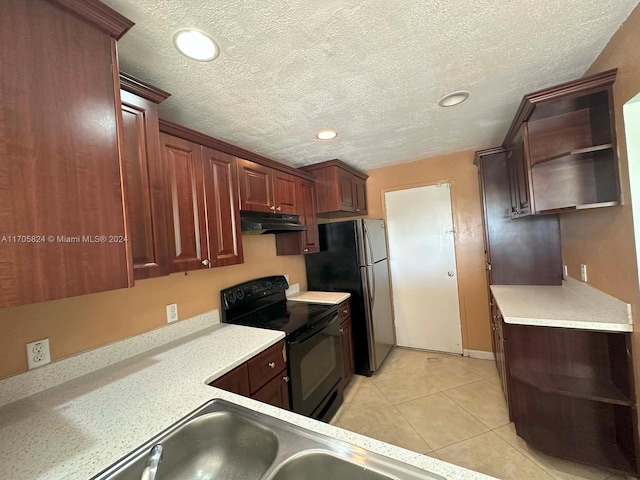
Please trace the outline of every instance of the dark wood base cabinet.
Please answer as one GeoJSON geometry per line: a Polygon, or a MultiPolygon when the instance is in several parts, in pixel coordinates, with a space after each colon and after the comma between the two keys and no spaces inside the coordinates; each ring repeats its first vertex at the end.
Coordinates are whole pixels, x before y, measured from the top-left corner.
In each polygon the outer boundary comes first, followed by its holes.
{"type": "Polygon", "coordinates": [[[260,401],[284,409],[290,410],[289,379],[287,368],[285,345],[282,341],[267,349],[210,384],[212,386],[260,401]]]}
{"type": "Polygon", "coordinates": [[[496,357],[509,407],[509,412],[518,434],[532,446],[550,455],[626,474],[638,475],[638,450],[637,421],[630,334],[622,333],[506,324],[499,315],[493,317],[494,331],[504,332],[494,337],[496,357]]]}

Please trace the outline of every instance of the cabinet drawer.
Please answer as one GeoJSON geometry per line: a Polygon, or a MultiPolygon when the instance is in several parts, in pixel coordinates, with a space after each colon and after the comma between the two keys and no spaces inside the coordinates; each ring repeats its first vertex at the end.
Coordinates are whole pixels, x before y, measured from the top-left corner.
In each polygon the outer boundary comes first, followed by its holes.
{"type": "Polygon", "coordinates": [[[286,369],[286,359],[285,346],[284,342],[280,342],[266,350],[247,362],[248,368],[250,391],[254,393],[272,379],[280,372],[286,369]]]}
{"type": "Polygon", "coordinates": [[[245,363],[238,367],[210,384],[211,386],[249,397],[251,392],[249,386],[249,376],[247,364],[245,363]]]}
{"type": "Polygon", "coordinates": [[[341,303],[338,307],[338,313],[340,320],[341,323],[350,318],[351,317],[351,313],[350,302],[349,300],[346,301],[341,303]]]}

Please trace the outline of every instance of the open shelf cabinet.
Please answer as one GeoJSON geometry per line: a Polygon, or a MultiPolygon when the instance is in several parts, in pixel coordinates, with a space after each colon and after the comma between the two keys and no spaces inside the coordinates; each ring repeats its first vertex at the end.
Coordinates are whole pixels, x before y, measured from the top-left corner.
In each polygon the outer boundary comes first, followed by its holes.
{"type": "Polygon", "coordinates": [[[516,325],[505,325],[506,353],[509,377],[508,381],[510,414],[519,435],[533,446],[546,453],[566,459],[634,475],[638,473],[638,453],[637,424],[630,335],[626,333],[516,325]]]}
{"type": "Polygon", "coordinates": [[[512,217],[563,212],[567,211],[620,205],[620,193],[613,96],[612,87],[616,77],[616,70],[582,79],[525,96],[523,102],[505,143],[508,152],[515,152],[511,161],[511,170],[515,172],[512,183],[513,197],[522,201],[513,203],[512,217]]]}

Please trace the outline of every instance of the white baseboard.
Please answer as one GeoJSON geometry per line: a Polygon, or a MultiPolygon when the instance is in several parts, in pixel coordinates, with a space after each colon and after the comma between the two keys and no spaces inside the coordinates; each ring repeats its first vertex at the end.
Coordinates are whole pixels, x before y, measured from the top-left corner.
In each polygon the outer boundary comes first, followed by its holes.
{"type": "Polygon", "coordinates": [[[469,350],[465,349],[463,351],[463,355],[466,357],[488,360],[494,360],[495,358],[493,353],[488,351],[469,350]]]}

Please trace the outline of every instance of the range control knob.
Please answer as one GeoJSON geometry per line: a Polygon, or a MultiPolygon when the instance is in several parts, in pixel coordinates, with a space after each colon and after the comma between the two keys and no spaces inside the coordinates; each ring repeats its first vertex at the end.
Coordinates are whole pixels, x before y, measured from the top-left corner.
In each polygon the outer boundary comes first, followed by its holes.
{"type": "Polygon", "coordinates": [[[271,281],[267,281],[266,284],[266,288],[268,289],[272,289],[273,287],[273,283],[271,281]]]}
{"type": "Polygon", "coordinates": [[[228,303],[234,303],[236,300],[236,293],[234,292],[227,292],[225,295],[225,299],[226,299],[228,303]]]}
{"type": "Polygon", "coordinates": [[[242,300],[243,299],[245,295],[243,290],[239,289],[236,292],[236,296],[238,300],[242,300]]]}

